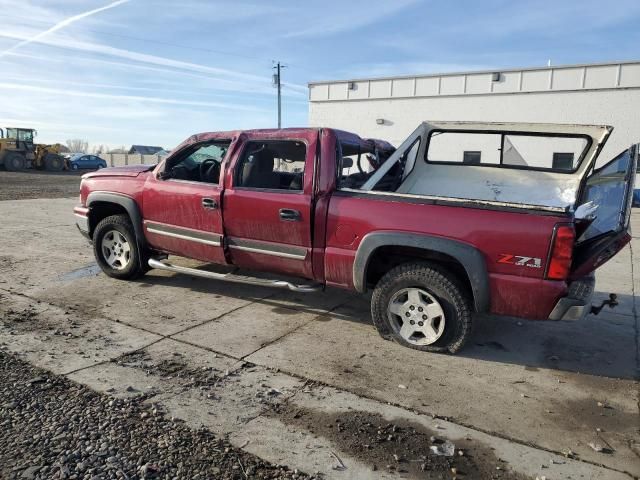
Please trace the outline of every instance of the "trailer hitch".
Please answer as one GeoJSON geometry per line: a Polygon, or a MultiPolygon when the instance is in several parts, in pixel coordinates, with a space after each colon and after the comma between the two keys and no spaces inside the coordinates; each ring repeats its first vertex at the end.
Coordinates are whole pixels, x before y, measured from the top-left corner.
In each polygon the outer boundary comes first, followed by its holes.
{"type": "Polygon", "coordinates": [[[598,315],[605,305],[607,305],[612,309],[618,305],[617,296],[616,294],[612,293],[609,294],[609,299],[607,300],[602,301],[602,302],[599,306],[595,306],[593,305],[592,304],[590,313],[596,315],[598,315]]]}

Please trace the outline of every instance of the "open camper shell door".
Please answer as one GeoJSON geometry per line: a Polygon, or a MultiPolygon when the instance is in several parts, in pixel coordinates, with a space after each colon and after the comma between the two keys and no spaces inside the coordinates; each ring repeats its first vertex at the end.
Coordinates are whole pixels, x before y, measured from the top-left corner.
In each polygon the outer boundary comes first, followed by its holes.
{"type": "Polygon", "coordinates": [[[639,146],[637,143],[621,153],[605,165],[595,170],[586,179],[578,203],[582,206],[586,206],[584,216],[576,215],[577,240],[572,263],[572,277],[577,278],[593,271],[615,255],[631,240],[630,221],[635,178],[638,164],[639,146]]]}

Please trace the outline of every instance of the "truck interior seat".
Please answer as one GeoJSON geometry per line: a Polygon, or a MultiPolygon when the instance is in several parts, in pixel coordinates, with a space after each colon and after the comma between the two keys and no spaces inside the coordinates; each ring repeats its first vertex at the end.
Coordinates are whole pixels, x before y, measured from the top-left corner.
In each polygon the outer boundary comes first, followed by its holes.
{"type": "Polygon", "coordinates": [[[253,154],[250,158],[246,160],[243,168],[241,185],[245,187],[264,188],[271,188],[275,189],[280,188],[280,181],[278,175],[273,171],[274,167],[274,157],[272,152],[266,148],[253,154]]]}

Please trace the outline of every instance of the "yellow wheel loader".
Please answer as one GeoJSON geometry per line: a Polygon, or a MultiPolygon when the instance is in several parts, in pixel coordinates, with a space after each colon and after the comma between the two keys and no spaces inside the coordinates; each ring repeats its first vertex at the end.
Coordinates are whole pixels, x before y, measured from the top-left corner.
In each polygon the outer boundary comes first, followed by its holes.
{"type": "Polygon", "coordinates": [[[64,159],[60,154],[62,145],[58,144],[50,145],[38,144],[34,144],[34,138],[38,131],[32,129],[8,127],[4,130],[0,127],[0,166],[4,166],[5,170],[10,171],[20,171],[29,168],[33,168],[51,171],[59,171],[63,170],[65,163],[64,159]]]}

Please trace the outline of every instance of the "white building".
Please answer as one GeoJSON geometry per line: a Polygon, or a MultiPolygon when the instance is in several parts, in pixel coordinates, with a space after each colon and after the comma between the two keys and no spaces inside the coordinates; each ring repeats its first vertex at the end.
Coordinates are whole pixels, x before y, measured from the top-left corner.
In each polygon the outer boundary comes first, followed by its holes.
{"type": "Polygon", "coordinates": [[[385,139],[397,146],[424,120],[443,120],[602,124],[613,125],[614,131],[600,157],[599,165],[634,143],[640,142],[640,62],[612,63],[485,71],[459,73],[313,82],[309,84],[310,109],[309,114],[309,126],[327,126],[351,131],[364,137],[385,139]]]}

